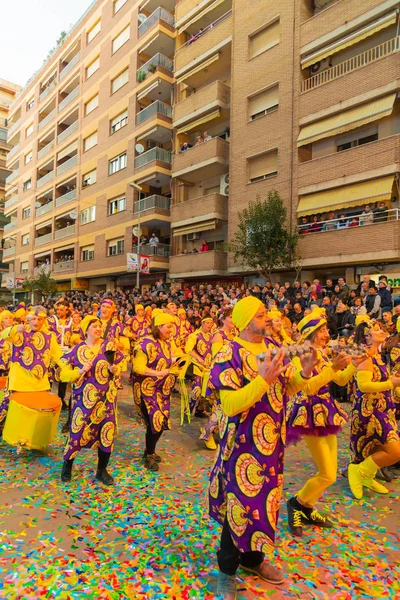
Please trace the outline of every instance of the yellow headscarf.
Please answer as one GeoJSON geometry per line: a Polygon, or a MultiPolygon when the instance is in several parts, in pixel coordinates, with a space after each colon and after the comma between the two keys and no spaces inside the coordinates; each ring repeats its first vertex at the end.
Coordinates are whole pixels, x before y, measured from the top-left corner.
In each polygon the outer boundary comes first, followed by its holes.
{"type": "Polygon", "coordinates": [[[316,308],[309,314],[304,317],[298,324],[298,331],[300,332],[304,339],[308,338],[311,334],[315,332],[318,328],[327,323],[326,319],[323,313],[320,308],[316,308]]]}
{"type": "Polygon", "coordinates": [[[165,313],[160,313],[162,314],[157,314],[154,318],[154,326],[159,327],[166,324],[174,322],[174,318],[170,315],[165,313]]]}
{"type": "Polygon", "coordinates": [[[186,312],[184,308],[179,308],[177,312],[178,315],[183,314],[187,315],[186,314],[186,312]]]}
{"type": "Polygon", "coordinates": [[[273,319],[282,319],[282,315],[278,309],[277,308],[273,308],[267,312],[267,316],[272,320],[273,319]]]}
{"type": "Polygon", "coordinates": [[[139,310],[141,310],[139,309],[144,310],[144,306],[141,304],[137,304],[135,307],[135,311],[139,310]]]}
{"type": "Polygon", "coordinates": [[[259,299],[254,296],[248,296],[238,301],[235,305],[232,314],[232,318],[234,325],[238,328],[240,332],[244,330],[248,325],[254,317],[263,304],[259,299]]]}
{"type": "Polygon", "coordinates": [[[88,327],[94,322],[96,321],[100,322],[99,318],[93,315],[86,315],[83,319],[80,324],[80,326],[84,334],[85,335],[86,335],[88,327]]]}
{"type": "Polygon", "coordinates": [[[152,318],[154,319],[157,315],[164,314],[162,310],[163,309],[156,308],[152,310],[152,318]]]}

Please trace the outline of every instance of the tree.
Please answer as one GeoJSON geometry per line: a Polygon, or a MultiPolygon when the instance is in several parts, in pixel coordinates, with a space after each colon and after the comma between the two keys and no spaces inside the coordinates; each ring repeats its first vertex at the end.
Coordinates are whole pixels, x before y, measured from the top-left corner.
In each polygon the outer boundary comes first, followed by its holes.
{"type": "Polygon", "coordinates": [[[42,269],[37,276],[28,278],[25,279],[23,287],[25,291],[32,293],[36,291],[40,292],[43,298],[46,299],[48,296],[57,292],[57,283],[46,270],[42,269]]]}
{"type": "Polygon", "coordinates": [[[295,268],[296,272],[301,269],[301,260],[297,251],[298,234],[290,232],[287,228],[287,212],[277,191],[268,192],[268,197],[264,201],[258,195],[255,201],[249,203],[248,207],[238,213],[238,226],[233,238],[228,245],[229,251],[233,252],[235,259],[243,263],[264,277],[270,280],[272,271],[279,268],[295,268]]]}

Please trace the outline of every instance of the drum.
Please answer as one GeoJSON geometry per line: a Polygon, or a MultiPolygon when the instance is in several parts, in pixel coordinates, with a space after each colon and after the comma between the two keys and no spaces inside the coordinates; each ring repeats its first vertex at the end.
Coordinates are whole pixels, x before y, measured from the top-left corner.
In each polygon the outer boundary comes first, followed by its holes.
{"type": "Polygon", "coordinates": [[[9,444],[13,446],[25,447],[28,449],[44,450],[54,440],[62,404],[59,397],[49,392],[14,392],[11,396],[3,433],[3,439],[9,444]]]}

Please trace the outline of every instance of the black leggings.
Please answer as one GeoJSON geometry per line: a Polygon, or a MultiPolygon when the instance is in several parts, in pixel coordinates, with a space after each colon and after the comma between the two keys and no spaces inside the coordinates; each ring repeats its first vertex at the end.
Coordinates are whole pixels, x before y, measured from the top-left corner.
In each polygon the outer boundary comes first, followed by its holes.
{"type": "Polygon", "coordinates": [[[217,554],[219,569],[223,574],[234,576],[240,564],[249,568],[255,568],[262,564],[264,557],[264,553],[259,551],[241,552],[235,545],[232,539],[226,516],[223,526],[220,545],[220,549],[217,554]]]}
{"type": "MultiPolygon", "coordinates": [[[[98,467],[97,467],[99,471],[106,469],[108,465],[110,459],[111,453],[104,452],[104,451],[99,448],[98,449],[98,467]]],[[[66,462],[72,466],[74,459],[70,459],[66,461],[64,462],[66,462]]]]}
{"type": "Polygon", "coordinates": [[[146,454],[150,455],[154,454],[157,443],[161,436],[163,432],[152,433],[151,425],[150,420],[145,402],[142,399],[140,407],[142,414],[146,424],[145,449],[146,454]]]}

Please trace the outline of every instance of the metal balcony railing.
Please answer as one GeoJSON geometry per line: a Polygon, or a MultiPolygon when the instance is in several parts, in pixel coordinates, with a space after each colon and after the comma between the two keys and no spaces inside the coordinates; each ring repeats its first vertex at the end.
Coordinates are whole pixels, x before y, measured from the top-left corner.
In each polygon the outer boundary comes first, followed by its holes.
{"type": "Polygon", "coordinates": [[[176,53],[178,53],[184,49],[197,41],[203,37],[209,32],[213,30],[217,27],[223,22],[227,19],[232,16],[232,8],[225,13],[219,17],[213,22],[203,29],[197,36],[189,38],[186,42],[177,48],[176,53]]]}
{"type": "Polygon", "coordinates": [[[38,129],[40,131],[49,123],[50,123],[52,119],[54,119],[56,112],[56,111],[54,108],[39,124],[38,129]]]}
{"type": "Polygon", "coordinates": [[[376,212],[372,210],[368,213],[364,211],[361,205],[358,210],[348,214],[337,212],[344,214],[344,218],[336,218],[328,220],[321,220],[313,221],[312,219],[308,222],[310,218],[306,216],[307,222],[298,224],[298,233],[302,235],[307,234],[318,233],[351,228],[355,227],[380,224],[390,221],[395,221],[400,220],[400,209],[398,208],[376,212]]]}
{"type": "Polygon", "coordinates": [[[56,199],[56,206],[57,208],[71,201],[76,199],[76,190],[73,190],[57,198],[56,199]]]}
{"type": "Polygon", "coordinates": [[[51,201],[46,204],[45,204],[38,208],[36,208],[36,213],[35,211],[36,217],[37,217],[41,216],[46,213],[51,211],[53,207],[53,202],[51,201]]]}
{"type": "Polygon", "coordinates": [[[12,221],[4,226],[4,232],[6,232],[13,229],[17,226],[17,221],[15,220],[16,221],[12,221]]]}
{"type": "Polygon", "coordinates": [[[170,210],[170,206],[171,200],[167,198],[160,195],[153,195],[142,199],[134,203],[134,213],[141,212],[153,209],[158,208],[166,210],[170,210]]]}
{"type": "Polygon", "coordinates": [[[20,144],[18,143],[10,150],[7,156],[7,158],[8,160],[18,152],[20,148],[20,144]]]}
{"type": "Polygon", "coordinates": [[[54,170],[52,170],[45,175],[41,177],[37,180],[36,187],[36,188],[40,188],[41,187],[45,184],[50,181],[54,178],[54,170]]]}
{"type": "Polygon", "coordinates": [[[63,110],[69,103],[79,95],[79,86],[77,86],[74,90],[59,103],[58,110],[59,112],[63,110]]]}
{"type": "Polygon", "coordinates": [[[65,172],[76,165],[78,161],[78,156],[76,155],[66,161],[61,165],[56,168],[56,175],[58,176],[65,172]]]}
{"type": "Polygon", "coordinates": [[[170,151],[157,147],[155,147],[140,155],[135,158],[135,168],[141,167],[155,160],[158,160],[165,163],[172,164],[172,155],[170,151]]]}
{"type": "Polygon", "coordinates": [[[56,87],[56,81],[53,81],[53,82],[49,84],[49,86],[42,91],[39,96],[39,101],[41,101],[46,98],[51,91],[56,87]]]}
{"type": "Polygon", "coordinates": [[[172,72],[173,72],[174,64],[173,60],[160,53],[158,53],[152,57],[152,58],[139,68],[137,72],[138,78],[141,71],[145,75],[154,68],[154,69],[158,66],[160,66],[172,72]]]}
{"type": "Polygon", "coordinates": [[[70,135],[78,129],[78,120],[73,123],[66,129],[60,134],[58,135],[57,140],[58,144],[62,142],[64,140],[70,135]]]}
{"type": "Polygon", "coordinates": [[[51,141],[38,151],[38,156],[37,154],[38,159],[42,158],[47,153],[54,148],[54,141],[51,141]]]}
{"type": "Polygon", "coordinates": [[[5,180],[5,182],[7,185],[9,184],[18,177],[19,173],[19,169],[15,169],[5,180]]]}
{"type": "Polygon", "coordinates": [[[74,260],[69,260],[67,261],[61,261],[57,263],[54,264],[53,268],[53,272],[58,273],[66,271],[70,271],[74,269],[74,260]]]}
{"type": "Polygon", "coordinates": [[[161,114],[166,116],[172,118],[172,107],[163,102],[159,100],[157,100],[136,114],[136,124],[138,125],[145,121],[151,116],[157,114],[161,114]]]}
{"type": "MultiPolygon", "coordinates": [[[[165,244],[160,243],[156,245],[145,244],[140,246],[140,253],[145,255],[156,256],[161,256],[170,257],[170,244],[165,244]]],[[[135,247],[134,249],[135,253],[136,251],[135,247]]]]}
{"type": "Polygon", "coordinates": [[[55,230],[54,234],[54,238],[55,240],[63,238],[74,234],[75,232],[75,225],[71,225],[58,230],[55,230]]]}
{"type": "Polygon", "coordinates": [[[4,248],[3,253],[3,259],[6,258],[13,256],[16,254],[16,247],[15,246],[8,248],[4,248]]]}
{"type": "Polygon", "coordinates": [[[10,139],[12,134],[18,129],[21,124],[21,119],[19,119],[14,123],[13,123],[9,126],[8,135],[8,139],[10,139]]]}
{"type": "Polygon", "coordinates": [[[79,61],[80,57],[80,52],[78,52],[72,59],[63,69],[60,73],[59,77],[60,81],[64,78],[79,61]]]}
{"type": "Polygon", "coordinates": [[[161,19],[173,27],[175,26],[174,16],[165,9],[161,7],[157,7],[154,11],[138,28],[138,37],[142,36],[157,20],[161,19]]]}
{"type": "Polygon", "coordinates": [[[49,242],[52,240],[52,234],[50,231],[50,233],[43,235],[39,237],[35,238],[34,243],[35,247],[49,242]]]}

